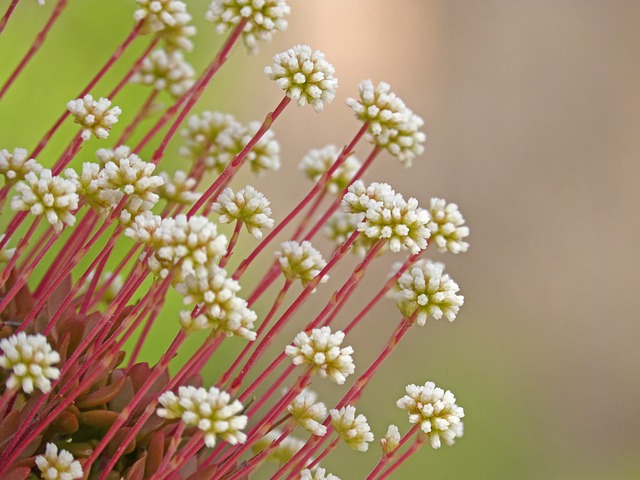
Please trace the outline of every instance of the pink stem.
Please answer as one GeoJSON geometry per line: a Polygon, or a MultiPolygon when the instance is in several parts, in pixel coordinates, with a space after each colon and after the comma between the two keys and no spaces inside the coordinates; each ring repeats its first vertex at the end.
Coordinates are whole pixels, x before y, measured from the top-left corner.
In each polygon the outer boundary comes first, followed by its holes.
{"type": "Polygon", "coordinates": [[[320,193],[331,176],[346,159],[353,150],[358,142],[366,132],[369,124],[365,123],[360,129],[349,144],[345,146],[339,156],[334,163],[321,177],[316,183],[312,189],[298,205],[266,236],[254,250],[239,266],[233,276],[234,279],[239,279],[247,268],[264,248],[272,241],[274,237],[280,233],[292,219],[296,217],[315,196],[320,193]]]}
{"type": "Polygon", "coordinates": [[[12,1],[3,17],[0,20],[0,34],[3,31],[14,10],[17,5],[19,1],[20,0],[12,0],[12,1]]]}
{"type": "Polygon", "coordinates": [[[401,456],[385,471],[379,476],[378,476],[377,480],[383,480],[387,478],[401,465],[416,452],[419,450],[426,439],[426,435],[418,434],[415,441],[409,449],[401,456]]]}
{"type": "Polygon", "coordinates": [[[281,435],[270,444],[263,450],[248,461],[243,464],[242,467],[237,470],[229,480],[241,480],[248,477],[249,474],[259,466],[262,461],[282,443],[290,434],[294,430],[295,424],[287,427],[282,431],[281,435]]]}
{"type": "MultiPolygon", "coordinates": [[[[273,317],[275,313],[282,304],[287,292],[292,284],[290,280],[286,280],[271,308],[264,320],[256,331],[256,338],[259,338],[273,317]]],[[[225,385],[233,372],[244,358],[253,345],[249,342],[235,359],[233,363],[216,383],[219,385],[225,385]]]]}
{"type": "Polygon", "coordinates": [[[226,254],[224,256],[219,262],[219,266],[223,268],[226,266],[233,252],[233,248],[234,248],[237,242],[242,227],[244,223],[240,220],[237,220],[234,229],[234,231],[228,245],[226,254]]]}
{"type": "Polygon", "coordinates": [[[203,205],[208,200],[217,194],[219,189],[241,166],[246,156],[262,137],[271,127],[274,121],[279,117],[291,100],[291,99],[285,96],[274,110],[266,115],[265,119],[258,130],[247,144],[235,158],[227,165],[222,173],[202,195],[196,202],[186,215],[189,217],[194,215],[203,205]]]}
{"type": "Polygon", "coordinates": [[[245,17],[234,29],[217,55],[200,80],[188,91],[170,108],[166,112],[135,148],[133,153],[138,153],[155,135],[164,125],[180,108],[183,104],[185,105],[163,139],[160,146],[156,150],[153,155],[151,162],[157,164],[162,157],[165,149],[170,140],[201,95],[208,83],[226,61],[233,46],[240,36],[248,20],[245,17]]]}
{"type": "MultiPolygon", "coordinates": [[[[116,50],[105,64],[89,83],[80,93],[77,98],[83,97],[85,95],[91,90],[121,56],[134,39],[138,36],[142,28],[144,21],[138,22],[125,40],[116,50]]],[[[66,109],[58,119],[52,128],[44,136],[34,150],[30,158],[36,158],[40,152],[44,149],[53,135],[64,121],[71,113],[66,109]]]]}
{"type": "Polygon", "coordinates": [[[153,103],[159,94],[158,90],[154,88],[142,106],[139,110],[137,114],[130,124],[126,127],[123,133],[116,143],[117,146],[124,145],[125,143],[130,137],[138,126],[146,116],[153,103]]]}
{"type": "MultiPolygon", "coordinates": [[[[359,233],[356,230],[349,238],[334,254],[328,263],[317,276],[308,283],[300,294],[296,299],[271,328],[262,341],[257,347],[248,360],[240,373],[234,380],[231,385],[231,391],[237,391],[243,380],[246,375],[269,344],[272,339],[279,331],[313,291],[331,268],[344,256],[359,233]]],[[[278,360],[268,367],[263,372],[247,389],[241,396],[241,401],[253,392],[259,385],[279,364],[278,360]]],[[[285,354],[281,354],[279,359],[285,354]]]]}
{"type": "MultiPolygon", "coordinates": [[[[305,241],[311,239],[326,222],[335,211],[339,208],[343,196],[347,193],[348,187],[341,192],[341,193],[331,206],[324,214],[314,225],[304,238],[305,241]]],[[[352,179],[351,184],[352,184],[362,176],[370,166],[380,152],[380,147],[376,146],[375,147],[352,179]]]]}
{"type": "Polygon", "coordinates": [[[415,255],[410,255],[400,268],[385,284],[376,295],[364,308],[360,310],[356,317],[351,321],[343,331],[346,335],[368,314],[371,309],[395,284],[400,277],[418,258],[419,254],[415,255]]]}
{"type": "Polygon", "coordinates": [[[369,474],[365,480],[374,480],[375,478],[390,461],[394,458],[396,454],[413,435],[417,432],[420,427],[420,423],[417,423],[402,437],[397,447],[392,451],[387,454],[383,453],[381,458],[379,462],[369,474]]]}
{"type": "MultiPolygon", "coordinates": [[[[30,49],[5,83],[0,90],[0,100],[39,49],[40,48],[53,25],[64,9],[67,6],[68,0],[59,0],[44,28],[40,31],[30,49]]],[[[4,27],[1,20],[0,23],[0,33],[4,27]]],[[[19,0],[14,0],[13,5],[19,0]]]]}

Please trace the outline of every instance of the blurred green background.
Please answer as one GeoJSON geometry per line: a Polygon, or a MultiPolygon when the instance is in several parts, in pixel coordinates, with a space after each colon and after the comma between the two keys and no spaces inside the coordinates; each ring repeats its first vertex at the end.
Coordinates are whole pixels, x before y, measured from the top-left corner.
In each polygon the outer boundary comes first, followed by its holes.
{"type": "MultiPolygon", "coordinates": [[[[386,81],[426,123],[427,153],[405,171],[390,157],[379,160],[366,180],[388,182],[403,194],[426,202],[433,195],[458,203],[472,230],[468,254],[442,257],[467,299],[455,324],[434,321],[412,333],[377,376],[360,405],[378,438],[392,421],[407,431],[406,415],[394,406],[407,384],[430,380],[453,391],[466,412],[465,435],[453,448],[424,449],[396,473],[395,479],[640,479],[640,360],[638,312],[638,189],[640,142],[640,3],[636,1],[384,0],[291,1],[290,28],[252,58],[240,46],[195,110],[215,109],[233,112],[242,122],[261,118],[280,100],[280,92],[261,72],[274,54],[301,42],[324,51],[341,81],[337,99],[323,114],[291,106],[274,128],[283,150],[283,172],[258,180],[242,176],[235,185],[250,181],[271,199],[278,220],[309,187],[296,166],[307,149],[347,142],[359,127],[343,100],[356,94],[356,83],[367,78],[386,81]]],[[[72,0],[38,55],[0,104],[0,148],[32,147],[132,28],[133,0],[72,0]]],[[[0,39],[0,82],[4,82],[47,19],[55,1],[39,8],[35,1],[23,0],[0,39]]],[[[399,315],[388,301],[375,310],[368,328],[354,331],[357,371],[373,359],[399,315]]],[[[203,19],[209,1],[187,1],[199,28],[195,50],[187,57],[199,71],[214,54],[221,41],[203,19]]],[[[355,454],[342,447],[326,466],[343,480],[359,478],[377,459],[377,447],[366,454],[355,454]]],[[[159,340],[145,350],[144,359],[154,361],[177,329],[177,297],[173,297],[152,335],[159,340]]],[[[94,91],[94,96],[105,95],[147,43],[140,39],[94,91]]],[[[129,86],[115,103],[123,108],[122,126],[148,95],[143,86],[129,86]]],[[[68,121],[39,160],[51,164],[77,129],[68,121]]],[[[243,345],[233,338],[206,372],[210,379],[224,367],[224,359],[243,345]]],[[[186,167],[176,153],[179,142],[173,142],[161,166],[168,171],[186,167]]],[[[377,289],[394,257],[375,266],[367,289],[377,289]]],[[[84,148],[77,162],[91,160],[94,149],[111,145],[93,139],[84,148]]],[[[312,314],[336,284],[337,273],[307,309],[312,314]]],[[[319,382],[324,400],[337,399],[341,389],[319,382]]],[[[357,152],[362,159],[368,150],[364,145],[357,152]]],[[[10,1],[0,0],[0,13],[10,1]]],[[[269,303],[257,305],[261,315],[269,303]]]]}

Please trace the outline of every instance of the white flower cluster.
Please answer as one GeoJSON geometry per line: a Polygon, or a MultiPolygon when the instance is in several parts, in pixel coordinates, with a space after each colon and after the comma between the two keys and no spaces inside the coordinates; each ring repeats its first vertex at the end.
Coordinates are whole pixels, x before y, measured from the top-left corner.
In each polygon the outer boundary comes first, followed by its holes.
{"type": "Polygon", "coordinates": [[[393,296],[399,309],[405,318],[410,318],[417,312],[415,322],[420,326],[425,326],[428,315],[436,319],[445,318],[451,322],[455,320],[457,314],[464,301],[464,297],[457,294],[459,287],[456,282],[451,279],[448,274],[443,274],[444,265],[424,259],[420,259],[406,272],[401,275],[397,282],[393,296]]]}
{"type": "Polygon", "coordinates": [[[330,327],[326,326],[311,330],[310,335],[305,332],[301,332],[294,338],[293,345],[289,345],[285,348],[285,352],[293,361],[294,365],[308,364],[323,377],[328,377],[339,385],[344,384],[346,377],[356,371],[351,354],[355,353],[352,347],[340,347],[344,340],[345,336],[344,332],[338,331],[331,333],[330,327]]]}
{"type": "Polygon", "coordinates": [[[357,214],[364,213],[364,217],[358,224],[357,229],[368,237],[380,240],[387,239],[390,250],[397,252],[403,249],[408,249],[412,254],[416,254],[427,247],[427,241],[431,233],[427,226],[430,219],[428,211],[418,207],[417,199],[411,198],[406,201],[389,186],[385,184],[373,183],[368,188],[364,186],[363,182],[358,180],[349,187],[348,192],[343,198],[342,204],[344,209],[347,213],[357,214]]]}
{"type": "Polygon", "coordinates": [[[26,174],[23,181],[18,182],[15,188],[17,195],[11,200],[11,209],[15,211],[29,211],[34,215],[43,215],[58,233],[62,230],[64,224],[74,226],[76,218],[73,213],[79,206],[79,197],[74,183],[59,176],[53,176],[51,170],[43,169],[38,176],[34,171],[26,174]]]}
{"type": "Polygon", "coordinates": [[[154,251],[150,256],[148,262],[151,272],[164,279],[179,263],[179,269],[174,274],[174,278],[179,281],[189,274],[195,274],[206,279],[209,266],[215,264],[226,252],[227,240],[225,236],[218,234],[216,225],[206,217],[195,215],[188,218],[185,214],[180,214],[175,217],[160,219],[154,216],[140,215],[135,218],[134,225],[125,231],[125,235],[152,247],[154,251]]]}
{"type": "Polygon", "coordinates": [[[175,97],[181,96],[189,90],[194,83],[195,71],[185,59],[182,51],[174,51],[168,52],[163,49],[157,49],[145,58],[139,70],[134,73],[130,80],[133,83],[143,84],[153,86],[157,91],[165,90],[175,97]]]}
{"type": "Polygon", "coordinates": [[[5,184],[12,184],[24,178],[26,174],[31,172],[38,174],[41,172],[43,167],[34,159],[29,159],[27,150],[22,148],[15,148],[12,154],[6,149],[0,150],[0,172],[5,178],[5,184]]]}
{"type": "Polygon", "coordinates": [[[287,408],[288,411],[298,424],[314,435],[323,437],[326,433],[326,428],[322,423],[327,415],[327,410],[325,404],[321,402],[316,403],[317,395],[309,390],[303,390],[293,401],[287,408]]]}
{"type": "Polygon", "coordinates": [[[470,244],[462,240],[469,235],[469,228],[464,225],[465,221],[460,212],[457,204],[453,203],[447,204],[444,199],[436,198],[431,198],[429,210],[431,216],[431,220],[428,225],[431,232],[431,238],[437,248],[440,252],[444,252],[448,251],[455,254],[462,252],[466,252],[470,244]]]}
{"type": "Polygon", "coordinates": [[[323,468],[316,468],[313,472],[309,469],[305,469],[300,472],[301,474],[299,480],[341,480],[340,478],[330,473],[326,475],[326,470],[323,468]]]}
{"type": "Polygon", "coordinates": [[[390,92],[390,86],[383,81],[375,88],[371,80],[365,80],[358,85],[359,99],[348,98],[346,104],[353,109],[357,118],[364,122],[369,122],[370,141],[375,144],[386,149],[391,155],[397,158],[406,166],[410,166],[414,158],[424,152],[423,144],[427,136],[420,130],[424,124],[423,120],[412,112],[394,93],[390,92]]]}
{"type": "Polygon", "coordinates": [[[108,108],[112,105],[109,99],[104,98],[94,101],[92,95],[88,94],[83,97],[78,99],[72,100],[67,103],[67,109],[74,117],[74,122],[82,126],[82,131],[81,136],[84,141],[89,140],[93,134],[98,139],[108,138],[111,127],[118,122],[118,118],[122,111],[119,107],[108,108]]]}
{"type": "Polygon", "coordinates": [[[127,194],[127,199],[120,214],[119,220],[127,227],[136,216],[149,211],[159,201],[159,196],[156,192],[164,183],[163,177],[152,174],[156,168],[153,163],[143,161],[126,146],[120,146],[114,150],[106,149],[98,149],[97,156],[102,165],[95,163],[84,163],[79,175],[72,169],[66,169],[65,176],[74,183],[78,192],[99,215],[104,215],[114,208],[122,199],[127,194]]]}
{"type": "MultiPolygon", "coordinates": [[[[344,243],[349,238],[353,232],[357,230],[358,225],[364,218],[364,213],[351,214],[338,210],[327,221],[323,229],[323,234],[338,247],[344,243]]],[[[363,258],[369,250],[377,243],[377,239],[368,237],[365,235],[358,235],[353,242],[349,251],[363,258]]],[[[380,255],[387,251],[388,245],[384,244],[377,255],[380,255]]]]}
{"type": "Polygon", "coordinates": [[[242,20],[248,19],[242,31],[242,40],[250,53],[257,53],[258,49],[257,45],[258,41],[270,41],[275,31],[283,31],[287,28],[288,24],[284,16],[290,14],[290,9],[285,0],[214,0],[207,11],[206,19],[214,22],[216,33],[222,34],[238,25],[242,20]]]}
{"type": "Polygon", "coordinates": [[[230,223],[236,221],[242,222],[245,226],[251,235],[258,239],[262,239],[262,230],[273,227],[274,221],[271,217],[270,201],[260,192],[248,184],[245,188],[240,190],[235,194],[231,188],[226,188],[212,205],[212,211],[220,216],[218,219],[221,223],[230,223]]]}
{"type": "Polygon", "coordinates": [[[238,336],[251,341],[255,340],[256,334],[252,329],[257,316],[247,305],[246,301],[236,295],[240,288],[238,282],[228,277],[226,270],[215,265],[209,265],[205,271],[200,270],[184,275],[182,279],[174,283],[176,290],[183,295],[185,304],[194,303],[202,306],[202,312],[194,317],[190,311],[180,311],[180,321],[183,328],[188,331],[194,331],[208,329],[230,336],[238,336]]]}
{"type": "MultiPolygon", "coordinates": [[[[260,126],[260,122],[251,122],[246,126],[239,123],[233,115],[217,112],[206,111],[199,115],[190,116],[186,129],[181,132],[187,144],[180,148],[180,154],[196,161],[202,161],[207,169],[221,173],[229,162],[244,148],[260,126]]],[[[265,170],[277,170],[280,166],[280,146],[274,138],[273,130],[268,130],[257,143],[245,159],[254,173],[261,173],[265,170]]]]}
{"type": "Polygon", "coordinates": [[[348,446],[355,450],[363,452],[368,450],[369,443],[373,441],[374,437],[367,422],[367,418],[363,414],[356,415],[356,410],[354,406],[348,405],[339,410],[335,409],[330,409],[331,420],[331,424],[336,431],[343,439],[348,446]]]}
{"type": "Polygon", "coordinates": [[[47,443],[44,455],[36,456],[35,461],[36,465],[40,471],[41,475],[44,480],[73,480],[83,478],[84,474],[80,462],[74,459],[73,455],[65,449],[58,451],[58,447],[53,443],[47,443]]]}
{"type": "Polygon", "coordinates": [[[133,14],[134,20],[138,21],[145,20],[145,26],[149,31],[156,32],[175,25],[179,22],[179,18],[186,13],[186,3],[176,0],[135,0],[139,7],[133,14]]]}
{"type": "MultiPolygon", "coordinates": [[[[331,144],[319,149],[312,149],[303,157],[299,167],[311,181],[317,182],[322,175],[330,169],[341,153],[340,149],[336,146],[331,144]]],[[[347,187],[361,166],[360,162],[354,155],[350,155],[345,160],[335,171],[324,187],[329,192],[336,195],[347,187]]]]}
{"type": "MultiPolygon", "coordinates": [[[[296,241],[286,241],[281,244],[281,250],[275,253],[281,268],[287,280],[292,282],[298,279],[306,286],[310,282],[325,268],[326,262],[319,251],[315,249],[309,241],[304,241],[300,243],[296,241]]],[[[324,276],[320,281],[322,284],[328,280],[328,276],[324,276]]]]}
{"type": "Polygon", "coordinates": [[[380,443],[383,451],[387,456],[394,451],[399,445],[401,438],[399,431],[396,425],[389,425],[388,429],[384,437],[380,439],[380,443]]]}
{"type": "Polygon", "coordinates": [[[177,204],[188,205],[198,200],[201,195],[194,191],[197,182],[195,178],[188,177],[185,171],[177,170],[171,178],[167,172],[161,172],[160,175],[164,182],[157,192],[160,197],[168,202],[177,204]]]}
{"type": "Polygon", "coordinates": [[[422,431],[428,435],[431,445],[435,449],[440,448],[442,441],[447,445],[452,445],[456,437],[463,436],[463,424],[461,420],[464,416],[464,409],[455,404],[456,398],[449,390],[445,391],[435,386],[434,382],[426,382],[424,386],[408,385],[406,389],[406,395],[397,401],[397,406],[409,413],[409,423],[414,424],[419,423],[422,431]]]}
{"type": "Polygon", "coordinates": [[[51,389],[51,380],[57,379],[60,374],[59,369],[52,366],[60,361],[60,355],[50,345],[44,335],[40,334],[31,335],[21,332],[0,340],[0,349],[4,352],[0,356],[0,367],[12,371],[6,382],[6,387],[10,390],[22,389],[25,393],[30,394],[36,388],[47,394],[51,389]]]}
{"type": "MultiPolygon", "coordinates": [[[[282,440],[266,457],[269,461],[282,465],[289,461],[307,442],[294,436],[290,435],[282,440]]],[[[274,429],[267,434],[255,443],[252,447],[253,452],[257,454],[261,452],[267,448],[283,434],[279,429],[274,429]]]]}
{"type": "Polygon", "coordinates": [[[210,448],[216,445],[217,435],[232,445],[245,442],[247,437],[241,430],[246,427],[248,420],[247,416],[238,414],[243,411],[243,405],[237,400],[232,402],[229,394],[213,386],[208,390],[191,386],[180,386],[177,395],[170,391],[164,393],[157,399],[163,408],[157,408],[157,415],[163,418],[172,419],[179,418],[188,425],[197,427],[205,433],[205,445],[210,448]]]}
{"type": "Polygon", "coordinates": [[[325,103],[329,103],[334,99],[338,81],[333,75],[335,71],[334,67],[326,61],[324,53],[318,50],[312,52],[311,48],[306,45],[296,45],[290,49],[273,57],[274,62],[273,66],[267,66],[264,70],[266,75],[277,83],[280,88],[285,91],[287,97],[297,102],[299,106],[311,105],[316,112],[322,111],[325,103]]]}

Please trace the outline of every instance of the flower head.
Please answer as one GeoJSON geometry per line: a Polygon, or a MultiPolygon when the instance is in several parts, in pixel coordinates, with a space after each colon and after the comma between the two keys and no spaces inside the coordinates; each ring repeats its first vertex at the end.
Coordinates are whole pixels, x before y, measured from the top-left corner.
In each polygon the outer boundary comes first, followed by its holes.
{"type": "Polygon", "coordinates": [[[247,20],[242,33],[242,40],[250,53],[256,53],[258,49],[257,45],[258,41],[270,41],[275,31],[284,31],[289,25],[284,17],[290,13],[290,9],[285,0],[214,0],[211,4],[205,17],[214,23],[217,34],[221,34],[233,28],[243,20],[247,20]]]}
{"type": "Polygon", "coordinates": [[[325,103],[330,103],[334,98],[338,83],[337,79],[333,77],[335,70],[333,66],[325,60],[325,54],[317,50],[313,52],[308,45],[297,45],[292,48],[275,56],[273,66],[265,67],[265,73],[273,80],[286,92],[286,96],[295,101],[301,106],[309,104],[318,112],[322,111],[325,103]]]}
{"type": "Polygon", "coordinates": [[[163,49],[158,49],[145,58],[139,70],[131,77],[130,82],[135,83],[144,84],[153,86],[157,90],[166,90],[172,95],[176,97],[183,95],[194,83],[195,72],[189,63],[185,61],[184,56],[181,51],[176,51],[168,52],[163,49]]]}
{"type": "Polygon", "coordinates": [[[311,433],[317,436],[324,436],[326,433],[326,427],[322,424],[327,414],[326,406],[322,402],[316,403],[316,394],[307,390],[305,390],[295,397],[293,401],[287,408],[288,411],[298,424],[311,433]]]}
{"type": "Polygon", "coordinates": [[[299,333],[294,339],[293,345],[288,345],[285,349],[285,354],[292,358],[295,365],[308,364],[323,377],[328,377],[339,385],[344,384],[346,377],[356,371],[351,354],[355,353],[352,347],[340,347],[345,337],[344,332],[338,331],[331,333],[330,327],[327,326],[313,329],[310,335],[305,332],[299,333]]]}
{"type": "Polygon", "coordinates": [[[367,422],[367,418],[363,414],[356,415],[356,410],[354,406],[348,405],[339,410],[335,409],[330,410],[331,419],[331,424],[336,431],[352,449],[363,452],[368,450],[369,443],[373,441],[374,437],[367,422]]]}
{"type": "Polygon", "coordinates": [[[403,249],[408,249],[412,254],[416,254],[427,247],[427,241],[430,235],[427,225],[430,218],[427,211],[418,207],[417,199],[411,198],[407,201],[399,194],[391,195],[393,190],[380,187],[386,184],[376,184],[376,189],[380,189],[381,193],[374,190],[374,195],[369,195],[369,189],[364,190],[364,184],[360,181],[356,181],[349,189],[343,200],[343,206],[349,213],[359,213],[366,208],[364,218],[358,225],[357,229],[368,237],[377,240],[387,239],[390,250],[397,252],[403,249]]]}
{"type": "Polygon", "coordinates": [[[160,31],[165,28],[173,26],[177,23],[177,19],[180,15],[186,13],[186,3],[176,0],[135,0],[139,7],[134,13],[133,17],[137,21],[145,20],[145,26],[147,30],[154,32],[160,31]]]}
{"type": "Polygon", "coordinates": [[[167,419],[181,418],[187,425],[196,426],[205,433],[205,445],[210,448],[216,445],[217,435],[232,445],[245,442],[247,437],[241,430],[246,427],[248,420],[247,416],[238,414],[243,411],[243,405],[237,400],[232,402],[229,394],[213,386],[208,390],[191,386],[180,386],[177,395],[170,391],[164,393],[157,399],[163,408],[157,408],[157,415],[167,419]]]}
{"type": "Polygon", "coordinates": [[[198,200],[200,194],[194,191],[197,182],[195,178],[188,177],[184,171],[178,170],[174,174],[172,179],[166,171],[160,173],[164,183],[157,191],[160,198],[172,203],[179,204],[188,205],[198,200]]]}
{"type": "Polygon", "coordinates": [[[462,240],[469,235],[469,228],[464,225],[465,221],[460,212],[457,204],[453,203],[447,204],[444,199],[436,198],[431,198],[429,210],[431,216],[431,220],[428,224],[431,234],[432,240],[440,252],[444,252],[448,251],[454,253],[466,252],[470,244],[462,240]]]}
{"type": "Polygon", "coordinates": [[[83,478],[84,474],[80,462],[74,459],[73,455],[65,449],[58,451],[58,447],[53,443],[47,443],[45,453],[41,455],[36,456],[35,461],[36,465],[41,473],[41,477],[45,480],[71,480],[83,478]]]}
{"type": "MultiPolygon", "coordinates": [[[[325,267],[326,263],[319,251],[315,249],[309,241],[304,241],[300,243],[293,241],[288,241],[281,244],[281,250],[276,253],[281,268],[287,280],[292,281],[299,279],[305,286],[315,278],[325,267]]],[[[326,282],[329,278],[325,276],[319,281],[326,282]]]]}
{"type": "MultiPolygon", "coordinates": [[[[244,159],[249,165],[252,172],[259,175],[267,170],[276,171],[280,168],[280,146],[277,140],[275,140],[275,133],[270,128],[261,137],[244,159]]],[[[248,123],[246,127],[238,148],[236,154],[240,152],[244,148],[258,131],[261,126],[261,122],[253,121],[248,123]]]]}
{"type": "Polygon", "coordinates": [[[177,291],[183,295],[185,304],[195,303],[200,304],[203,308],[201,313],[193,317],[190,311],[184,311],[180,313],[180,321],[183,328],[189,331],[195,331],[205,329],[211,329],[229,336],[239,336],[251,341],[255,340],[256,334],[253,330],[253,324],[257,317],[255,313],[247,307],[247,302],[235,294],[241,289],[238,282],[232,278],[228,278],[226,270],[214,264],[209,264],[205,269],[201,269],[179,276],[174,285],[177,291]]]}
{"type": "Polygon", "coordinates": [[[186,12],[179,12],[172,15],[173,23],[172,25],[156,23],[151,26],[146,25],[146,30],[155,33],[164,43],[165,50],[169,53],[177,50],[181,50],[189,52],[193,49],[193,43],[191,39],[197,32],[196,27],[190,24],[192,18],[190,14],[186,12]]]}
{"type": "Polygon", "coordinates": [[[89,93],[83,97],[78,99],[67,102],[67,109],[74,117],[74,122],[82,126],[82,131],[81,136],[83,140],[89,140],[93,134],[96,138],[104,139],[108,137],[111,127],[118,122],[118,118],[122,111],[119,107],[108,108],[112,105],[109,99],[103,98],[95,101],[89,93]]]}
{"type": "Polygon", "coordinates": [[[415,320],[419,326],[424,326],[429,315],[436,319],[444,317],[450,321],[454,321],[458,312],[464,301],[464,297],[457,294],[459,287],[447,274],[443,274],[444,265],[424,259],[420,259],[406,272],[402,274],[397,283],[396,290],[393,294],[397,306],[405,318],[410,318],[417,313],[415,320]]]}
{"type": "MultiPolygon", "coordinates": [[[[197,273],[206,279],[208,266],[214,264],[226,253],[227,241],[226,236],[218,234],[216,224],[206,217],[196,215],[188,217],[184,214],[180,214],[175,217],[162,218],[160,226],[153,231],[153,235],[150,241],[155,250],[148,260],[149,267],[153,273],[164,279],[178,262],[179,268],[175,275],[178,281],[186,275],[197,273]]],[[[140,229],[146,230],[148,226],[147,218],[136,216],[136,223],[140,217],[143,224],[140,229]]],[[[136,231],[126,231],[133,235],[136,231]]]]}
{"type": "Polygon", "coordinates": [[[0,150],[0,174],[4,175],[6,184],[11,184],[23,179],[27,173],[32,172],[39,174],[42,170],[42,166],[34,159],[28,159],[28,153],[26,149],[20,148],[15,148],[12,154],[6,149],[0,150]]]}
{"type": "MultiPolygon", "coordinates": [[[[299,167],[311,181],[317,182],[323,173],[327,172],[340,155],[340,149],[334,145],[328,145],[323,148],[310,150],[300,163],[299,167]]],[[[334,172],[326,184],[324,188],[331,193],[336,194],[347,188],[353,178],[361,165],[360,161],[354,156],[350,155],[334,172]]]]}
{"type": "Polygon", "coordinates": [[[24,180],[18,183],[15,188],[18,195],[11,200],[11,208],[16,211],[29,211],[34,215],[44,215],[47,220],[58,232],[62,230],[64,224],[71,226],[75,224],[75,217],[73,213],[78,207],[79,199],[74,183],[59,176],[53,176],[51,170],[43,169],[38,176],[34,171],[26,174],[24,180]]]}
{"type": "Polygon", "coordinates": [[[396,425],[389,425],[388,429],[384,437],[380,441],[383,451],[387,455],[394,451],[399,445],[401,438],[399,431],[396,425]]]}
{"type": "Polygon", "coordinates": [[[327,471],[323,468],[316,468],[313,472],[309,469],[305,469],[300,472],[301,474],[299,480],[340,480],[340,478],[330,473],[328,474],[324,473],[327,471]]]}
{"type": "Polygon", "coordinates": [[[394,93],[390,91],[390,85],[384,82],[380,82],[376,87],[371,80],[365,80],[358,85],[359,99],[348,98],[345,103],[353,110],[357,118],[363,122],[369,122],[369,129],[374,136],[379,135],[385,130],[396,129],[409,119],[410,111],[399,97],[394,93]]]}
{"type": "Polygon", "coordinates": [[[364,122],[369,122],[370,141],[375,144],[386,149],[391,155],[397,158],[406,166],[410,166],[414,157],[424,152],[423,144],[426,139],[425,134],[420,130],[424,123],[422,119],[411,111],[394,93],[390,92],[390,86],[384,82],[380,82],[375,88],[371,80],[365,80],[359,84],[359,100],[349,98],[346,102],[354,111],[357,118],[364,122]]]}
{"type": "Polygon", "coordinates": [[[242,126],[233,115],[217,112],[206,111],[201,114],[190,117],[187,123],[187,127],[181,132],[186,144],[180,148],[180,154],[189,158],[202,161],[207,169],[213,169],[220,174],[224,168],[233,158],[239,150],[236,150],[236,139],[244,135],[244,131],[242,126]]]}
{"type": "Polygon", "coordinates": [[[262,238],[262,229],[273,227],[274,221],[271,217],[270,201],[261,193],[248,184],[245,188],[240,190],[235,195],[231,188],[225,189],[218,197],[212,206],[212,211],[218,214],[220,223],[230,223],[234,221],[238,221],[242,222],[253,236],[258,239],[262,238]]]}
{"type": "Polygon", "coordinates": [[[51,381],[59,377],[60,373],[59,369],[52,366],[60,361],[60,356],[50,345],[44,335],[40,334],[31,335],[21,332],[0,340],[0,349],[4,352],[0,356],[0,367],[12,372],[6,382],[7,389],[16,390],[20,388],[26,393],[32,393],[35,388],[47,394],[51,389],[51,381]]]}
{"type": "Polygon", "coordinates": [[[105,175],[103,171],[103,167],[98,163],[84,162],[80,174],[70,168],[65,170],[65,177],[74,183],[77,194],[82,198],[100,215],[104,216],[111,210],[118,205],[124,194],[117,189],[111,188],[105,185],[105,175]]]}
{"type": "Polygon", "coordinates": [[[461,420],[464,416],[464,409],[456,405],[456,398],[449,390],[445,391],[435,386],[434,382],[426,382],[424,386],[408,385],[406,389],[406,395],[397,401],[397,406],[409,413],[409,423],[414,424],[419,423],[422,431],[428,435],[431,445],[434,449],[440,448],[442,441],[447,445],[452,445],[456,437],[463,436],[463,424],[461,420]]]}

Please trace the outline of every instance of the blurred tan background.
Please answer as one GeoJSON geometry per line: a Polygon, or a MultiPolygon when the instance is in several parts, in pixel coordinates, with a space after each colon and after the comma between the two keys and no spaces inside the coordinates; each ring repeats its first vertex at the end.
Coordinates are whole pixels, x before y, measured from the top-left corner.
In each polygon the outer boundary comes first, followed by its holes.
{"type": "MultiPolygon", "coordinates": [[[[434,195],[458,203],[471,228],[470,249],[466,255],[441,257],[467,299],[455,324],[431,321],[425,329],[415,332],[372,385],[377,391],[362,405],[378,437],[391,421],[406,429],[406,416],[392,406],[407,384],[432,380],[455,393],[467,413],[465,436],[452,448],[421,451],[395,478],[424,479],[640,479],[640,355],[638,226],[640,134],[640,1],[381,0],[291,1],[290,28],[253,58],[239,48],[200,108],[231,110],[243,121],[260,118],[280,100],[280,94],[261,72],[273,55],[299,42],[323,50],[336,69],[340,84],[337,100],[320,116],[309,109],[290,108],[275,127],[289,179],[268,192],[280,219],[293,201],[309,188],[295,167],[308,148],[347,142],[359,127],[343,100],[356,94],[356,83],[367,78],[386,81],[426,123],[427,151],[409,171],[387,156],[378,161],[366,180],[389,181],[401,193],[426,202],[434,195]]],[[[42,53],[0,108],[0,148],[34,144],[33,125],[43,130],[128,32],[133,2],[86,0],[72,3],[42,53]],[[40,105],[43,91],[55,97],[56,106],[40,105]],[[52,57],[61,48],[70,53],[52,57]]],[[[30,24],[42,25],[45,10],[26,5],[0,39],[0,76],[4,79],[24,50],[6,47],[36,34],[30,24]]],[[[201,68],[221,42],[201,19],[209,1],[190,1],[190,9],[200,29],[192,61],[201,68]]],[[[353,341],[364,365],[374,355],[388,329],[380,327],[353,341]]],[[[350,454],[331,467],[343,480],[356,479],[350,454]]],[[[376,310],[376,322],[395,321],[397,314],[390,303],[376,310]]],[[[123,102],[140,103],[142,89],[123,95],[123,102]]],[[[371,454],[360,460],[369,465],[376,460],[371,454]]],[[[180,167],[177,156],[168,163],[180,167]]]]}

